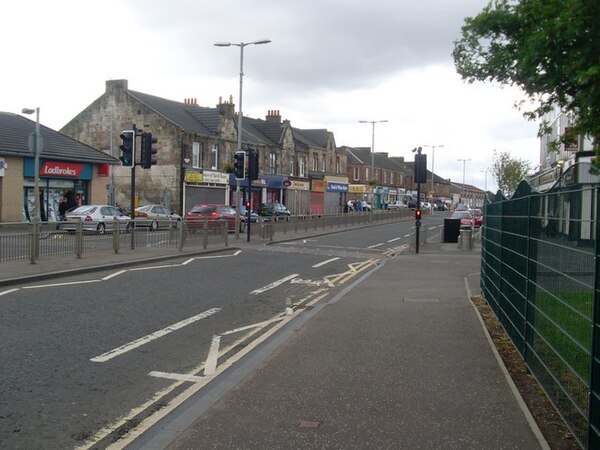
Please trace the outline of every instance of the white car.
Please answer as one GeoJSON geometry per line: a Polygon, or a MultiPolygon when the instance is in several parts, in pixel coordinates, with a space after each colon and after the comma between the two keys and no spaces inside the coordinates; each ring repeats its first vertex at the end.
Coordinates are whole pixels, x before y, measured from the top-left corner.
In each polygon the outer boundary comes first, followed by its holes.
{"type": "Polygon", "coordinates": [[[408,206],[402,202],[400,201],[395,201],[388,204],[388,210],[395,210],[408,209],[408,206]]]}
{"type": "Polygon", "coordinates": [[[81,222],[83,230],[88,231],[94,231],[99,234],[103,234],[108,230],[112,230],[116,219],[120,229],[125,229],[129,230],[133,227],[133,223],[130,217],[125,215],[116,207],[109,205],[84,205],[67,212],[65,216],[65,220],[59,224],[59,229],[70,231],[76,231],[79,223],[81,222]]]}

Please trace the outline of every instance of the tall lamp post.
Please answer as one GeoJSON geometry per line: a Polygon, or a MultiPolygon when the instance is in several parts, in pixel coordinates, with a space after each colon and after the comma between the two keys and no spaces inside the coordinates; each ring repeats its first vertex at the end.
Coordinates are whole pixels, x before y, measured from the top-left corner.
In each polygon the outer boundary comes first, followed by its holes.
{"type": "MultiPolygon", "coordinates": [[[[217,42],[213,46],[222,47],[236,46],[240,48],[240,62],[239,87],[238,125],[237,151],[242,151],[242,122],[243,114],[242,105],[243,83],[243,62],[244,48],[249,45],[254,45],[267,44],[272,41],[268,39],[264,39],[245,43],[243,42],[238,43],[226,42],[217,42]]],[[[240,223],[239,216],[240,212],[239,189],[239,182],[238,180],[236,192],[236,239],[239,232],[239,228],[238,224],[240,223]]],[[[248,235],[247,239],[249,240],[250,236],[250,224],[251,208],[248,208],[248,220],[247,224],[248,230],[248,235]]],[[[248,195],[251,199],[251,189],[249,189],[248,195]]],[[[249,187],[251,183],[249,178],[249,187]]]]}
{"type": "Polygon", "coordinates": [[[372,124],[372,135],[371,156],[371,176],[373,180],[375,175],[374,168],[374,154],[375,128],[375,124],[378,123],[385,123],[389,121],[387,120],[370,121],[362,120],[357,121],[360,123],[368,123],[372,124]]]}
{"type": "Polygon", "coordinates": [[[431,163],[432,163],[431,167],[432,167],[431,171],[432,175],[431,180],[431,191],[432,197],[433,199],[434,187],[434,159],[435,149],[438,148],[444,147],[443,143],[440,145],[424,145],[424,147],[428,147],[432,148],[432,152],[431,163]]]}
{"type": "Polygon", "coordinates": [[[462,182],[463,196],[464,198],[465,188],[465,172],[466,162],[471,161],[471,159],[458,159],[458,161],[462,161],[463,163],[463,178],[462,182]]]}
{"type": "Polygon", "coordinates": [[[21,109],[23,114],[36,114],[36,118],[35,131],[33,135],[33,147],[30,140],[30,148],[34,154],[34,210],[35,208],[34,222],[38,224],[41,222],[39,191],[39,159],[42,148],[39,117],[40,113],[40,108],[38,107],[34,109],[25,108],[21,109]]]}

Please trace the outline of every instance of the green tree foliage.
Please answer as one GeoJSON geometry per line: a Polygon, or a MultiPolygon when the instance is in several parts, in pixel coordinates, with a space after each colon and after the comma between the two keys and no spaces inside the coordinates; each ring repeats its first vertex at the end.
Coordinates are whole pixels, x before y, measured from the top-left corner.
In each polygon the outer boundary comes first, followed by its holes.
{"type": "MultiPolygon", "coordinates": [[[[597,154],[600,149],[600,0],[492,0],[477,16],[466,18],[462,31],[462,37],[454,42],[453,56],[458,73],[467,81],[495,81],[505,85],[516,85],[524,91],[532,102],[532,109],[523,113],[530,119],[540,119],[556,106],[576,119],[575,132],[592,136],[597,154]]],[[[547,133],[547,127],[542,123],[540,134],[547,133]]]]}
{"type": "Polygon", "coordinates": [[[500,190],[508,197],[512,196],[520,182],[525,178],[531,167],[529,162],[525,160],[512,158],[509,152],[494,152],[493,164],[491,172],[500,190]]]}

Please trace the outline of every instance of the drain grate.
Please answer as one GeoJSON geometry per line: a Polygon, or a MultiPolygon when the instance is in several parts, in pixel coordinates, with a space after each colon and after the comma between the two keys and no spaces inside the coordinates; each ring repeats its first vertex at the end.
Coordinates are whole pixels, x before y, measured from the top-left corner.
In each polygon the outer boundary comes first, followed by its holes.
{"type": "Polygon", "coordinates": [[[321,422],[312,421],[304,420],[300,420],[299,424],[298,422],[298,427],[301,428],[318,428],[321,422]]]}

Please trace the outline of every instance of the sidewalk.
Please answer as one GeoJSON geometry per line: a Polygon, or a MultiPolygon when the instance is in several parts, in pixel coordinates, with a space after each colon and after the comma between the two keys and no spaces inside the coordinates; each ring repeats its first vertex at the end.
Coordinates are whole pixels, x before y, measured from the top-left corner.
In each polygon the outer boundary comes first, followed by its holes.
{"type": "Polygon", "coordinates": [[[127,448],[162,449],[238,449],[523,449],[548,448],[537,427],[522,409],[491,347],[475,310],[467,296],[469,291],[479,293],[480,252],[458,252],[456,244],[429,244],[422,247],[419,254],[404,254],[385,262],[328,303],[319,305],[294,322],[282,336],[276,336],[260,351],[221,376],[127,448]]]}

